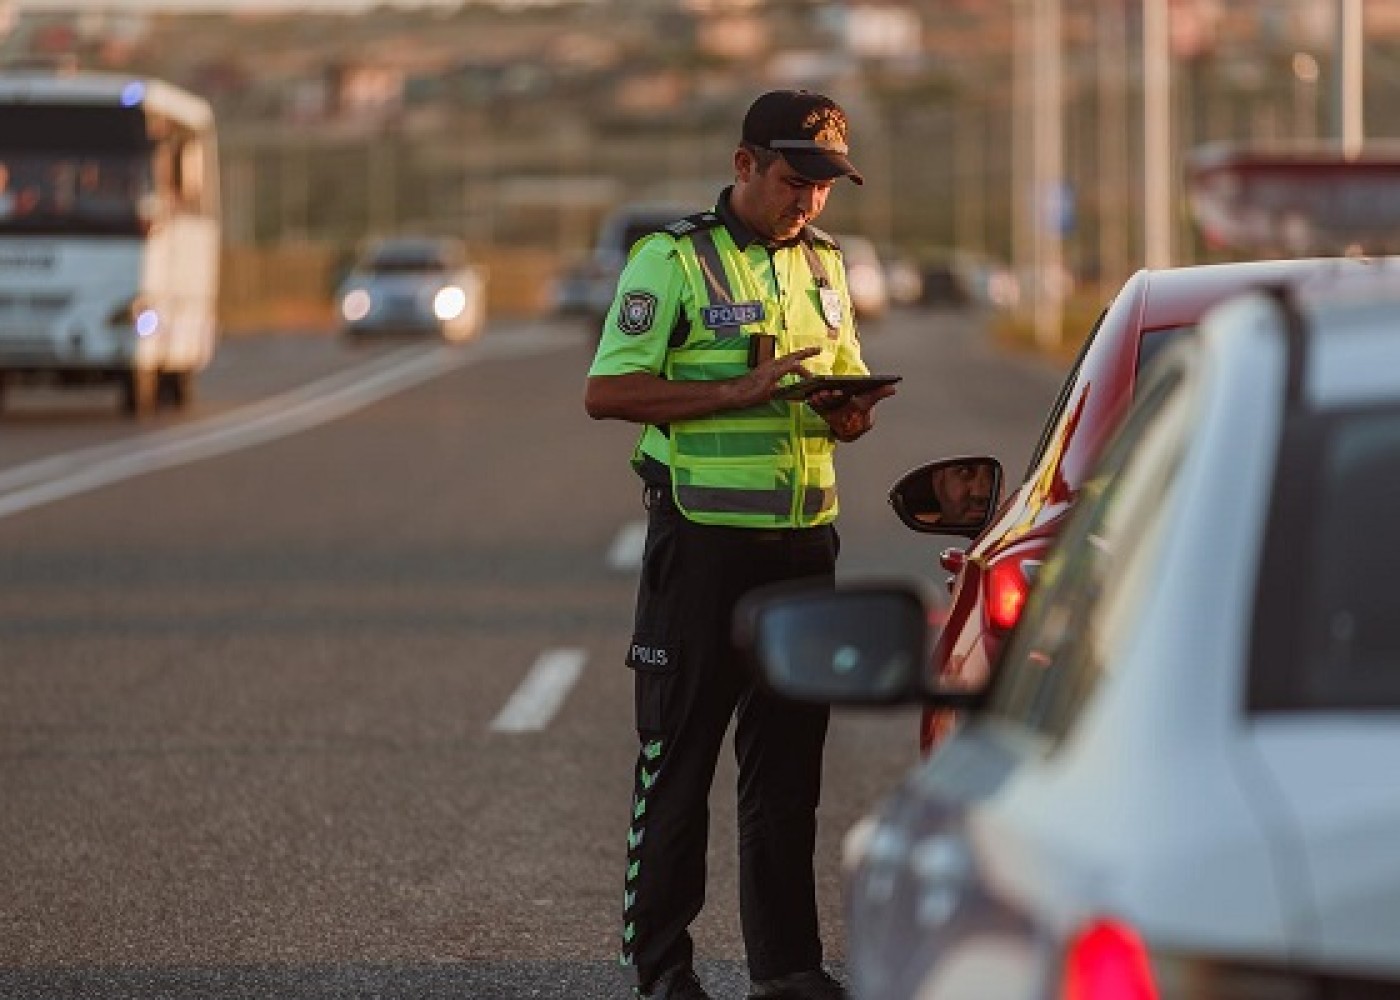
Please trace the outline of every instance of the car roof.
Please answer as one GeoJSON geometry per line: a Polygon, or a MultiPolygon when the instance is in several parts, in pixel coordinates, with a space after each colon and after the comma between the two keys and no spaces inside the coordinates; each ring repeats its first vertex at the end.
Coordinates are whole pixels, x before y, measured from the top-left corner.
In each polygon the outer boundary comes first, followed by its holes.
{"type": "Polygon", "coordinates": [[[1195,324],[1207,309],[1232,295],[1256,286],[1286,284],[1360,272],[1376,268],[1379,258],[1330,257],[1264,261],[1232,262],[1188,266],[1138,272],[1143,283],[1141,329],[1156,329],[1195,324]]]}
{"type": "Polygon", "coordinates": [[[1279,308],[1293,311],[1306,338],[1291,345],[1294,365],[1301,366],[1300,388],[1306,406],[1326,409],[1390,402],[1400,399],[1400,334],[1395,317],[1400,314],[1400,258],[1379,259],[1367,272],[1338,274],[1289,289],[1279,308]]]}
{"type": "Polygon", "coordinates": [[[1327,284],[1347,275],[1374,272],[1378,266],[1372,259],[1336,257],[1206,264],[1156,270],[1142,269],[1130,278],[1115,297],[1097,335],[1089,343],[1063,399],[1064,408],[1055,424],[1046,426],[1035,464],[1028,470],[1027,481],[1043,481],[1051,491],[1020,512],[1013,531],[992,531],[974,544],[994,551],[1029,535],[1058,530],[1057,521],[1069,508],[1054,501],[1071,499],[1093,473],[1099,453],[1120,422],[1136,392],[1139,355],[1144,332],[1196,326],[1213,307],[1254,288],[1327,284]]]}
{"type": "Polygon", "coordinates": [[[411,236],[377,238],[366,246],[365,256],[370,259],[381,261],[437,259],[461,254],[463,247],[462,241],[449,237],[411,236]]]}

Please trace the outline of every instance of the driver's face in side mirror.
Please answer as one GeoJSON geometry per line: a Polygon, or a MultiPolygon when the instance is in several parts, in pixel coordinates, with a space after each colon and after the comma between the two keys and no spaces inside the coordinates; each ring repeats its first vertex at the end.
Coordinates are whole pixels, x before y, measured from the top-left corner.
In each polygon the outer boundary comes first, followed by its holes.
{"type": "Polygon", "coordinates": [[[903,522],[916,531],[974,537],[987,527],[1000,499],[1002,470],[999,461],[989,457],[966,457],[945,460],[918,467],[901,478],[890,491],[890,502],[903,522]]]}

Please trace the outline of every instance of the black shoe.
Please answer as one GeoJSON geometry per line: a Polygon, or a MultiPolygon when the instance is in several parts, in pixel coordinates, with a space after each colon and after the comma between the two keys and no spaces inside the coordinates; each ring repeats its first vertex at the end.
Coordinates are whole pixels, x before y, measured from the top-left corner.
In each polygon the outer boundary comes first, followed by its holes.
{"type": "Polygon", "coordinates": [[[682,966],[662,974],[648,991],[639,991],[637,996],[651,1000],[712,1000],[700,982],[693,969],[688,966],[682,966]]]}
{"type": "Polygon", "coordinates": [[[841,984],[824,970],[818,969],[793,974],[773,979],[753,982],[747,1000],[847,1000],[848,994],[841,984]]]}

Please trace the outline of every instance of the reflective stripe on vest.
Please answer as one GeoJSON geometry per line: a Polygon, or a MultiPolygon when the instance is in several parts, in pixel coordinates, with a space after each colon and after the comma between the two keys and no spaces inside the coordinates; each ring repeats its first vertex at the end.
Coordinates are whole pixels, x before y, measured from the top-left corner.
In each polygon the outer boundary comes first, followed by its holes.
{"type": "MultiPolygon", "coordinates": [[[[711,230],[707,229],[696,233],[690,238],[697,254],[699,266],[704,275],[709,305],[731,305],[736,301],[717,246],[711,230]]],[[[740,328],[736,326],[726,326],[715,330],[715,337],[734,337],[740,335],[740,328]]]]}
{"type": "MultiPolygon", "coordinates": [[[[791,511],[792,493],[791,489],[757,490],[732,489],[691,485],[676,487],[674,492],[678,503],[683,509],[693,507],[717,513],[738,514],[754,514],[778,516],[786,520],[791,511]]],[[[802,512],[805,517],[814,518],[836,505],[836,488],[807,487],[803,493],[802,512]]]]}
{"type": "MultiPolygon", "coordinates": [[[[752,527],[792,527],[828,523],[837,512],[832,436],[825,422],[805,405],[773,400],[761,405],[670,423],[671,467],[675,503],[689,519],[702,523],[752,527]]],[[[681,382],[735,378],[748,372],[749,334],[763,332],[779,336],[779,354],[818,344],[830,351],[829,331],[815,308],[790,310],[786,320],[778,314],[784,303],[762,287],[727,231],[718,226],[677,238],[677,257],[689,283],[696,311],[687,340],[667,354],[665,377],[681,382]],[[700,319],[706,306],[762,301],[766,310],[761,323],[706,329],[700,319]]],[[[827,282],[827,270],[804,241],[802,259],[816,288],[827,282]]]]}

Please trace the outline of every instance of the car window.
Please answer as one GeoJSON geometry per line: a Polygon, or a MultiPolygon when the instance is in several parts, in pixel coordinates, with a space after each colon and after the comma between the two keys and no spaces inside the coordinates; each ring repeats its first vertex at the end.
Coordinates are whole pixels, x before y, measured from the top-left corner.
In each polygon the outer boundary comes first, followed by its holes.
{"type": "Polygon", "coordinates": [[[1173,507],[1172,495],[1187,428],[1186,368],[1183,358],[1151,380],[1089,481],[1060,541],[1045,564],[1024,616],[999,666],[987,713],[1056,740],[1063,737],[1099,682],[1135,620],[1152,579],[1164,523],[1173,507]]]}
{"type": "Polygon", "coordinates": [[[1140,339],[1136,371],[1139,379],[1154,359],[1162,353],[1163,349],[1196,329],[1195,325],[1178,326],[1145,331],[1140,339]]]}
{"type": "Polygon", "coordinates": [[[1400,710],[1400,615],[1396,611],[1394,578],[1400,534],[1400,409],[1390,407],[1297,419],[1287,430],[1261,576],[1250,668],[1250,707],[1257,710],[1400,710]]]}
{"type": "Polygon", "coordinates": [[[1107,314],[1107,309],[1099,316],[1084,342],[1050,410],[1022,481],[1030,479],[1041,462],[1050,442],[1067,406],[1084,361],[1089,352],[1107,314]]]}
{"type": "Polygon", "coordinates": [[[446,270],[446,264],[441,259],[415,258],[388,258],[372,261],[366,268],[371,274],[425,274],[440,273],[446,270]]]}
{"type": "Polygon", "coordinates": [[[394,243],[372,248],[367,255],[362,269],[372,274],[436,274],[448,270],[457,263],[458,253],[449,247],[432,243],[394,243]]]}

